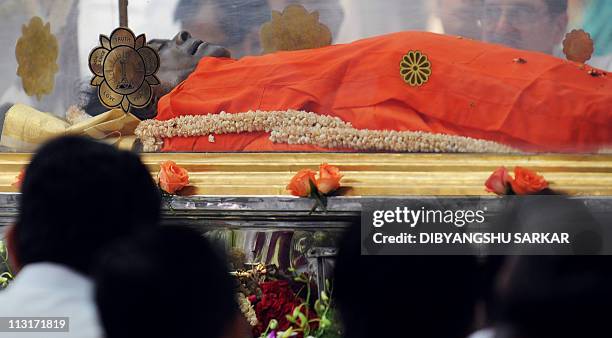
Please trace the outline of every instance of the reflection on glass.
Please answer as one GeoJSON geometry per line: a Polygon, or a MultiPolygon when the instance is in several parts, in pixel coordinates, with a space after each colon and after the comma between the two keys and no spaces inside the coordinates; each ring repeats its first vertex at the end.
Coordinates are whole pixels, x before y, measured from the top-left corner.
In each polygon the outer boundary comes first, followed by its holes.
{"type": "Polygon", "coordinates": [[[481,19],[484,0],[437,0],[438,15],[444,32],[446,34],[461,36],[474,39],[481,39],[482,34],[481,23],[481,19]]]}
{"type": "Polygon", "coordinates": [[[485,0],[483,19],[483,39],[488,42],[504,44],[514,48],[537,51],[552,54],[555,47],[560,43],[567,28],[567,1],[525,0],[485,0]]]}
{"type": "Polygon", "coordinates": [[[238,58],[247,55],[259,55],[261,51],[259,40],[259,28],[270,19],[270,8],[267,0],[179,0],[174,14],[174,18],[184,30],[188,31],[196,38],[212,43],[224,46],[232,52],[233,56],[238,58]]]}

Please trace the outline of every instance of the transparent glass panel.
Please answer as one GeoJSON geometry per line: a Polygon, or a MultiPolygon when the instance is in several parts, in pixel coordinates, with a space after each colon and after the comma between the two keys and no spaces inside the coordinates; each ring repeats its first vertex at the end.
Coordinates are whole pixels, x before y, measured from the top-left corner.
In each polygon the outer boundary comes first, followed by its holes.
{"type": "MultiPolygon", "coordinates": [[[[144,151],[259,152],[264,151],[351,152],[609,152],[612,141],[612,69],[612,2],[604,0],[265,0],[197,0],[129,1],[128,25],[135,35],[145,34],[149,46],[160,54],[159,69],[155,75],[134,76],[120,52],[105,60],[106,52],[99,53],[101,64],[119,74],[123,70],[138,92],[115,92],[106,72],[95,80],[89,66],[91,50],[101,46],[100,33],[109,36],[119,24],[119,1],[115,0],[3,0],[0,9],[0,117],[3,151],[33,151],[45,139],[68,132],[89,135],[123,147],[144,151]],[[132,115],[113,113],[99,102],[98,88],[120,109],[129,105],[132,115]],[[145,104],[150,92],[152,102],[145,104]]],[[[150,60],[153,56],[141,51],[132,56],[150,60]]]]}

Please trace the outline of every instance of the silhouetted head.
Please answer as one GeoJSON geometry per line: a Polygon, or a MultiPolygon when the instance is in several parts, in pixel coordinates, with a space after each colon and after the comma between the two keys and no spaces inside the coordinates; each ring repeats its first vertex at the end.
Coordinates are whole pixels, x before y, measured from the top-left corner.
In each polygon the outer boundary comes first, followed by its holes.
{"type": "Polygon", "coordinates": [[[108,248],[100,257],[95,274],[96,290],[96,299],[101,319],[107,338],[132,338],[136,337],[159,338],[183,338],[200,337],[221,338],[248,337],[250,330],[237,305],[235,285],[229,273],[227,263],[201,234],[191,229],[168,226],[153,232],[123,240],[108,248]]]}
{"type": "Polygon", "coordinates": [[[21,266],[45,261],[63,265],[85,274],[89,273],[94,256],[104,246],[120,238],[155,228],[158,224],[160,216],[160,195],[150,174],[136,154],[116,149],[110,145],[83,138],[70,136],[56,139],[41,147],[27,167],[21,190],[18,219],[9,237],[10,247],[14,249],[13,255],[21,266]]]}

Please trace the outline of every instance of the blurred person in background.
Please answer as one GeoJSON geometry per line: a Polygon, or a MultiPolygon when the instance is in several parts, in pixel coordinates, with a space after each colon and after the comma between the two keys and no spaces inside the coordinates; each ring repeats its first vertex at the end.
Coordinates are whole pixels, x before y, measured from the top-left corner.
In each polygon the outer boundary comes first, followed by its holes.
{"type": "Polygon", "coordinates": [[[567,13],[568,5],[568,0],[484,0],[484,9],[482,21],[483,29],[483,41],[502,44],[515,48],[533,51],[538,51],[552,55],[561,43],[566,31],[568,23],[568,17],[567,13]]]}
{"type": "Polygon", "coordinates": [[[385,34],[411,30],[420,31],[427,31],[434,1],[420,0],[387,0],[383,1],[361,0],[341,0],[345,15],[344,19],[340,32],[334,41],[340,43],[347,43],[366,38],[385,34]]]}
{"type": "Polygon", "coordinates": [[[362,256],[360,246],[360,225],[350,227],[341,245],[335,271],[334,292],[345,330],[345,338],[411,337],[428,338],[464,338],[474,328],[476,307],[480,276],[479,268],[475,256],[362,256]]]}
{"type": "Polygon", "coordinates": [[[443,28],[445,34],[455,35],[473,39],[480,40],[482,36],[481,20],[484,0],[437,0],[437,13],[441,21],[443,28]]]}
{"type": "Polygon", "coordinates": [[[261,26],[271,19],[271,11],[267,0],[179,0],[174,15],[175,20],[179,23],[182,29],[189,32],[194,38],[199,39],[228,48],[234,58],[240,58],[247,55],[261,55],[261,45],[259,35],[261,26]]]}
{"type": "Polygon", "coordinates": [[[583,19],[583,27],[591,36],[594,41],[595,48],[593,57],[587,63],[591,65],[605,70],[612,71],[612,1],[606,0],[592,0],[587,2],[585,12],[583,19]]]}
{"type": "MultiPolygon", "coordinates": [[[[28,166],[22,183],[18,217],[15,225],[8,229],[7,244],[12,267],[18,272],[15,279],[0,295],[0,317],[69,317],[69,332],[60,335],[67,338],[98,338],[102,337],[93,295],[93,286],[90,275],[94,258],[102,248],[117,239],[152,229],[158,224],[160,215],[160,195],[147,169],[135,154],[117,149],[109,145],[78,137],[63,137],[52,141],[40,148],[28,166]]],[[[21,338],[50,337],[50,333],[20,333],[16,335],[21,338]]]]}
{"type": "Polygon", "coordinates": [[[235,283],[229,273],[227,263],[201,234],[192,229],[177,227],[164,227],[155,232],[148,233],[118,242],[108,248],[100,257],[95,274],[96,286],[96,299],[107,338],[194,338],[198,337],[219,338],[243,338],[251,336],[250,328],[239,309],[236,298],[235,283]]]}

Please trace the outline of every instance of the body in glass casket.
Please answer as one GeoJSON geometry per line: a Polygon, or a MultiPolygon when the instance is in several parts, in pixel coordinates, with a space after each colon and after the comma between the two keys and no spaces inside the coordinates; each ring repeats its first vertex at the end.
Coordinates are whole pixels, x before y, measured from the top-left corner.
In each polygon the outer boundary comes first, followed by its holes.
{"type": "Polygon", "coordinates": [[[483,181],[498,166],[527,166],[545,174],[555,190],[588,198],[612,195],[612,75],[612,26],[607,19],[612,8],[608,1],[444,0],[421,1],[313,0],[179,0],[152,2],[130,1],[128,27],[137,35],[146,33],[147,45],[159,54],[158,85],[150,78],[152,101],[140,108],[110,110],[101,103],[97,87],[91,85],[90,52],[101,44],[99,34],[111,35],[120,20],[117,0],[8,0],[0,3],[0,40],[6,48],[0,53],[0,97],[2,133],[0,163],[7,224],[16,207],[16,189],[10,184],[37,146],[51,137],[68,133],[85,134],[127,148],[144,151],[143,158],[154,174],[163,160],[173,160],[189,170],[191,178],[190,196],[175,197],[166,215],[169,223],[202,227],[229,250],[236,262],[274,264],[283,268],[317,271],[321,285],[330,270],[330,260],[342,229],[358,222],[361,204],[366,198],[383,200],[395,196],[485,196],[483,181]],[[342,197],[331,198],[329,213],[309,215],[310,202],[287,196],[286,185],[296,171],[326,163],[337,165],[344,173],[342,197]]]}

